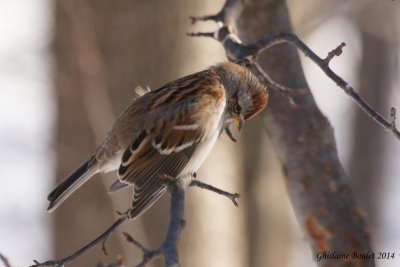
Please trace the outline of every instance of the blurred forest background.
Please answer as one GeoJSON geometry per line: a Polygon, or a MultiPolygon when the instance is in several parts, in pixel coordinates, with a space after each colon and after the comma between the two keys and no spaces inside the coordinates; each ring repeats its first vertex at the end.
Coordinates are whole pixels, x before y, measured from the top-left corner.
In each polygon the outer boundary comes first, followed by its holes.
{"type": "MultiPolygon", "coordinates": [[[[215,30],[213,22],[191,26],[187,16],[219,12],[224,1],[208,0],[190,1],[180,0],[128,1],[62,0],[10,1],[0,0],[0,50],[0,180],[0,253],[6,255],[13,266],[28,266],[34,258],[39,261],[66,256],[94,238],[116,219],[116,210],[125,210],[131,203],[131,190],[108,196],[107,189],[116,174],[98,175],[74,194],[53,214],[46,213],[46,197],[51,188],[83,162],[99,143],[114,119],[131,101],[136,85],[149,86],[154,89],[181,76],[195,72],[226,59],[221,44],[209,39],[187,37],[186,32],[215,30]]],[[[262,124],[262,118],[258,117],[246,125],[235,144],[223,135],[198,175],[199,179],[229,191],[241,193],[238,209],[223,197],[198,189],[189,189],[186,202],[186,225],[180,244],[181,263],[185,266],[314,266],[310,249],[296,222],[286,191],[280,167],[262,124]]],[[[376,110],[388,118],[391,105],[400,109],[399,67],[400,51],[400,1],[288,0],[288,6],[296,34],[322,57],[343,41],[347,44],[342,55],[332,61],[332,68],[357,89],[376,110]]],[[[375,251],[400,253],[400,179],[400,143],[372,121],[314,65],[302,56],[302,61],[309,84],[319,106],[333,125],[340,156],[359,204],[365,211],[375,251]]],[[[98,246],[69,266],[95,266],[98,261],[110,262],[122,254],[130,266],[140,261],[141,253],[123,239],[121,232],[126,231],[151,249],[163,241],[168,215],[169,198],[165,196],[138,220],[126,223],[108,239],[107,246],[110,256],[104,256],[98,246]]],[[[398,256],[395,260],[377,261],[377,266],[399,266],[400,260],[398,256]]],[[[152,266],[161,266],[163,259],[157,259],[152,266]]]]}

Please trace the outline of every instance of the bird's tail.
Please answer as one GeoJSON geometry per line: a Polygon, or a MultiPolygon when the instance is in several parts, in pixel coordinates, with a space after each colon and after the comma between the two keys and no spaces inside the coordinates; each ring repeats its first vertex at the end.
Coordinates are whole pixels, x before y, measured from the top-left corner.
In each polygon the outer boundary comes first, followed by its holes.
{"type": "Polygon", "coordinates": [[[96,159],[92,157],[65,179],[57,185],[55,189],[49,194],[47,198],[50,203],[46,211],[52,212],[54,210],[82,185],[91,178],[94,174],[98,172],[98,170],[95,165],[96,159]]]}

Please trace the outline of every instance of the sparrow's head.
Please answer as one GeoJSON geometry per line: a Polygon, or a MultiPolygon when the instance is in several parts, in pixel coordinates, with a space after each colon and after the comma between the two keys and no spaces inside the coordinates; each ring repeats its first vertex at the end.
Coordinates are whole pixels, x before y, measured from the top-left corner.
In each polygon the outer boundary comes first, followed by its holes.
{"type": "Polygon", "coordinates": [[[230,62],[226,62],[216,66],[215,70],[220,77],[220,80],[226,91],[227,95],[227,102],[225,114],[227,120],[236,121],[240,130],[245,120],[249,120],[263,110],[266,106],[268,102],[268,89],[262,84],[259,81],[247,68],[241,66],[230,62]]]}

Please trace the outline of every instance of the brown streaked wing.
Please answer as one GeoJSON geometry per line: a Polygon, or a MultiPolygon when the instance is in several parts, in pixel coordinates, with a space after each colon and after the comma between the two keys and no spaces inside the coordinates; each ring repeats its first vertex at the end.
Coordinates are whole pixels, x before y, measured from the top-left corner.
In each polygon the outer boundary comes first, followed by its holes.
{"type": "Polygon", "coordinates": [[[134,197],[131,216],[136,217],[149,207],[165,192],[165,186],[159,176],[167,175],[173,177],[178,177],[189,161],[199,144],[208,133],[210,122],[221,118],[213,115],[225,101],[224,90],[220,85],[215,72],[208,70],[181,78],[145,95],[136,102],[146,104],[147,108],[143,110],[144,114],[143,133],[139,134],[124,154],[118,173],[119,178],[122,182],[134,185],[134,197]],[[207,114],[205,119],[203,114],[207,114]]]}
{"type": "Polygon", "coordinates": [[[161,180],[157,179],[152,179],[152,184],[149,185],[146,193],[137,193],[135,188],[134,191],[134,199],[132,203],[132,208],[130,211],[130,217],[133,219],[137,217],[144,212],[161,197],[166,190],[166,188],[164,184],[162,184],[161,180]]]}
{"type": "Polygon", "coordinates": [[[175,173],[173,166],[160,168],[169,161],[167,156],[170,156],[176,160],[180,158],[174,158],[178,155],[187,162],[186,157],[191,157],[192,147],[196,147],[197,143],[201,141],[203,134],[200,128],[193,130],[181,130],[172,129],[168,132],[164,134],[160,134],[154,133],[141,139],[142,134],[134,141],[132,145],[127,148],[122,157],[122,161],[118,171],[118,175],[121,181],[129,183],[136,183],[139,176],[150,176],[156,172],[171,170],[171,174],[175,173]]]}
{"type": "Polygon", "coordinates": [[[135,170],[131,172],[125,178],[124,180],[134,184],[134,199],[132,203],[132,209],[131,214],[132,218],[138,216],[154,203],[165,191],[165,186],[160,176],[165,174],[172,177],[177,177],[186,165],[195,151],[198,144],[195,144],[190,147],[179,152],[168,154],[170,155],[162,155],[158,154],[157,150],[153,149],[157,156],[156,160],[142,169],[135,170]]]}
{"type": "MultiPolygon", "coordinates": [[[[192,156],[203,136],[203,129],[195,123],[190,124],[186,127],[181,125],[178,120],[179,128],[169,127],[165,128],[163,133],[154,128],[152,132],[144,129],[126,150],[122,157],[122,161],[118,172],[119,178],[123,183],[134,184],[134,198],[132,205],[131,218],[136,217],[153,204],[165,191],[165,187],[163,183],[160,179],[160,175],[166,174],[172,177],[177,177],[185,167],[192,156]]],[[[189,120],[184,118],[186,124],[189,120]]]]}

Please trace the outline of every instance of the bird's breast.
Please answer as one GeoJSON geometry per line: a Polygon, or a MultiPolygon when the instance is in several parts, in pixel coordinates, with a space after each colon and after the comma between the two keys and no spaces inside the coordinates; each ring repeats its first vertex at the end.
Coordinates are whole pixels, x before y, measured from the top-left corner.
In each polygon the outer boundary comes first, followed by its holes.
{"type": "Polygon", "coordinates": [[[217,109],[215,115],[211,117],[214,118],[210,122],[210,127],[207,135],[199,144],[191,158],[181,173],[181,177],[182,176],[196,172],[204,162],[210,153],[216,142],[218,138],[220,133],[221,123],[222,116],[225,108],[225,104],[226,103],[222,102],[217,109]]]}
{"type": "Polygon", "coordinates": [[[196,172],[204,162],[210,153],[216,142],[219,135],[219,131],[214,131],[214,133],[208,138],[204,140],[200,143],[199,142],[198,147],[194,153],[184,169],[181,174],[183,175],[196,172]]]}

